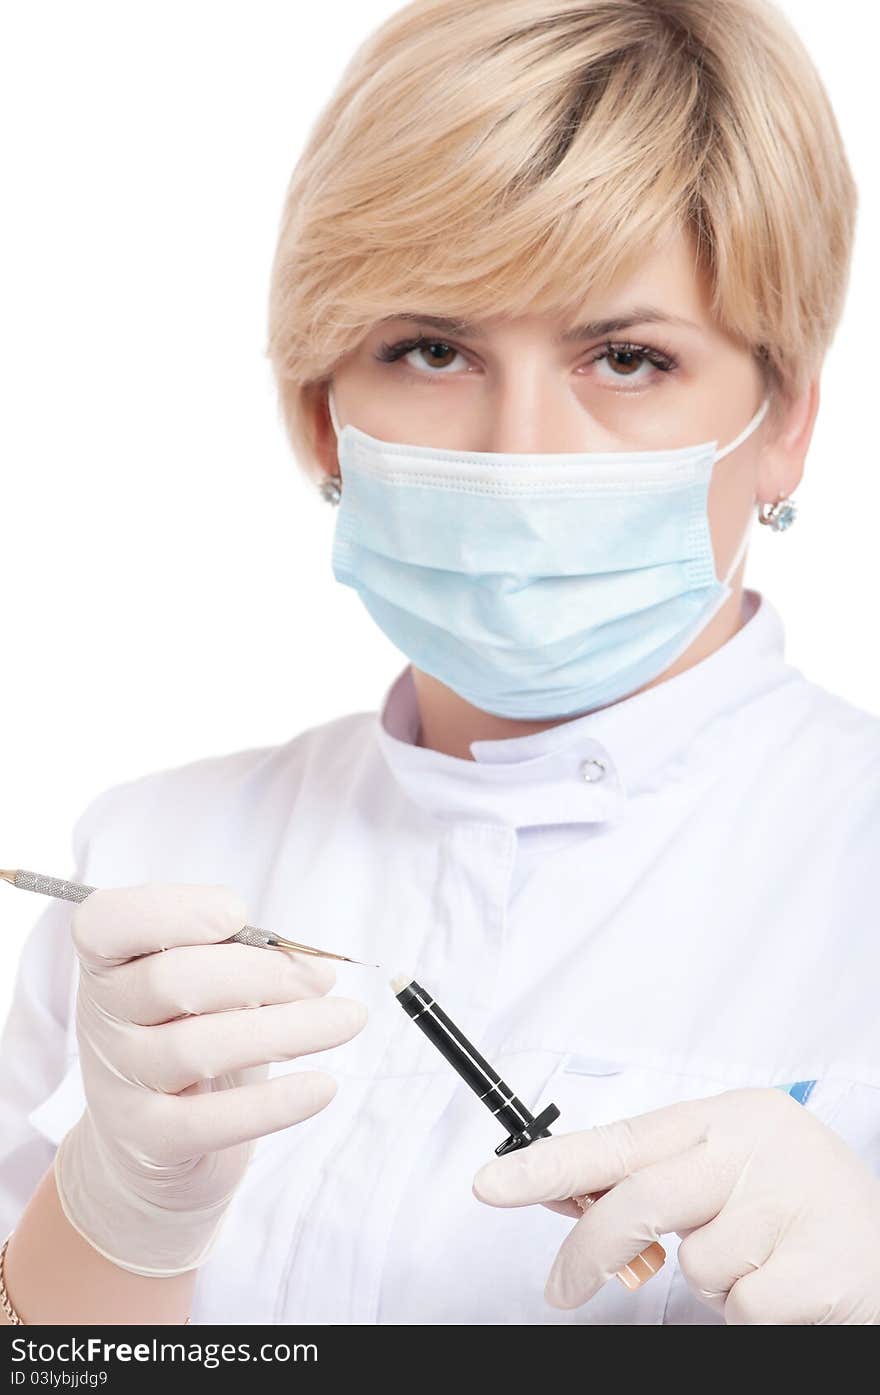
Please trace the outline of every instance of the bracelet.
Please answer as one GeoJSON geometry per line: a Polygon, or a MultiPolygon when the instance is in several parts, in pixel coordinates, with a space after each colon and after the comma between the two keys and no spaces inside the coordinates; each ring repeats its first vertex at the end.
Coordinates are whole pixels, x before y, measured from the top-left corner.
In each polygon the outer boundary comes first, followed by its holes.
{"type": "Polygon", "coordinates": [[[23,1320],[11,1303],[5,1284],[5,1258],[8,1245],[12,1232],[10,1232],[0,1249],[0,1304],[12,1325],[24,1325],[23,1320]]]}
{"type": "MultiPolygon", "coordinates": [[[[0,1248],[0,1304],[12,1325],[26,1325],[21,1317],[13,1306],[6,1287],[5,1278],[5,1260],[7,1248],[13,1232],[10,1232],[0,1248]]],[[[188,1325],[192,1322],[190,1316],[183,1325],[188,1325]]]]}

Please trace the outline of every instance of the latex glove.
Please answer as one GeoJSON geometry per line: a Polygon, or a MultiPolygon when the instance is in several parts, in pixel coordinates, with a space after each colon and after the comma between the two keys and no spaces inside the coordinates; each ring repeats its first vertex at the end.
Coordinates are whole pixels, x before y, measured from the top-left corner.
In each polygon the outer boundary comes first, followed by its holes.
{"type": "Polygon", "coordinates": [[[478,1199],[498,1207],[542,1203],[579,1219],[556,1255],[544,1294],[549,1304],[568,1309],[584,1304],[618,1270],[664,1231],[681,1234],[678,1263],[693,1293],[733,1324],[874,1324],[880,1322],[880,1182],[865,1162],[834,1132],[783,1091],[773,1088],[750,1088],[678,1103],[608,1125],[537,1140],[527,1147],[486,1164],[476,1175],[472,1189],[478,1199]],[[612,1188],[583,1214],[571,1197],[612,1188]]]}
{"type": "Polygon", "coordinates": [[[330,960],[223,941],[250,922],[247,905],[225,886],[150,883],[129,888],[96,889],[74,908],[71,924],[79,965],[76,1026],[87,1108],[56,1151],[54,1170],[61,1205],[70,1222],[96,1250],[129,1272],[167,1277],[201,1265],[212,1245],[259,1137],[300,1122],[326,1107],[336,1092],[335,1078],[325,1072],[295,1070],[267,1080],[269,1065],[341,1044],[359,1032],[367,1019],[365,1004],[345,998],[322,997],[336,980],[330,960]]]}

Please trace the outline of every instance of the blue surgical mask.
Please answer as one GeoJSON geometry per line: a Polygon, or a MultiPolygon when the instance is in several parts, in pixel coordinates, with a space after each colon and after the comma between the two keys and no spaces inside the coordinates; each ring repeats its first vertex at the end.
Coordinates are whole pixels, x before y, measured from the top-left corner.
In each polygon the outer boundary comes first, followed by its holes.
{"type": "Polygon", "coordinates": [[[748,544],[754,510],[724,578],[717,577],[706,505],[713,465],[740,445],[758,426],[770,405],[768,398],[742,432],[721,451],[714,441],[678,449],[631,452],[519,453],[473,452],[387,442],[338,421],[330,390],[330,412],[336,431],[342,488],[332,552],[334,578],[356,590],[375,623],[412,663],[488,714],[523,720],[552,719],[586,713],[632,694],[666,670],[702,632],[731,593],[730,583],[748,544]]]}

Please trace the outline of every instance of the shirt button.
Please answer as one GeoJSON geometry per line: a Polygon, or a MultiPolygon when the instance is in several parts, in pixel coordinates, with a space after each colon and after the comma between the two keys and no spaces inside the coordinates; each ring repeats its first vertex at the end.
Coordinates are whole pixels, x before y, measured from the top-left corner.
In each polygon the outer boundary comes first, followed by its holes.
{"type": "Polygon", "coordinates": [[[581,774],[584,781],[590,783],[596,782],[602,780],[605,776],[607,769],[606,764],[601,760],[597,758],[592,758],[583,762],[581,766],[581,774]]]}

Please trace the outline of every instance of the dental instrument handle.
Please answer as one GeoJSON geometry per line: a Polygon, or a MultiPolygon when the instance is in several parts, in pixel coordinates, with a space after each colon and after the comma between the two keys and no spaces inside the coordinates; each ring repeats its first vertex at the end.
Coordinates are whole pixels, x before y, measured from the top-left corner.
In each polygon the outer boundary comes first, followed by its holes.
{"type": "MultiPolygon", "coordinates": [[[[0,870],[0,878],[19,888],[58,898],[81,903],[96,887],[47,876],[22,869],[10,870],[0,870]]],[[[220,943],[237,942],[258,948],[291,950],[295,952],[360,964],[361,961],[293,941],[254,926],[245,925],[238,932],[220,943]]],[[[381,967],[371,964],[366,967],[381,967]]]]}

